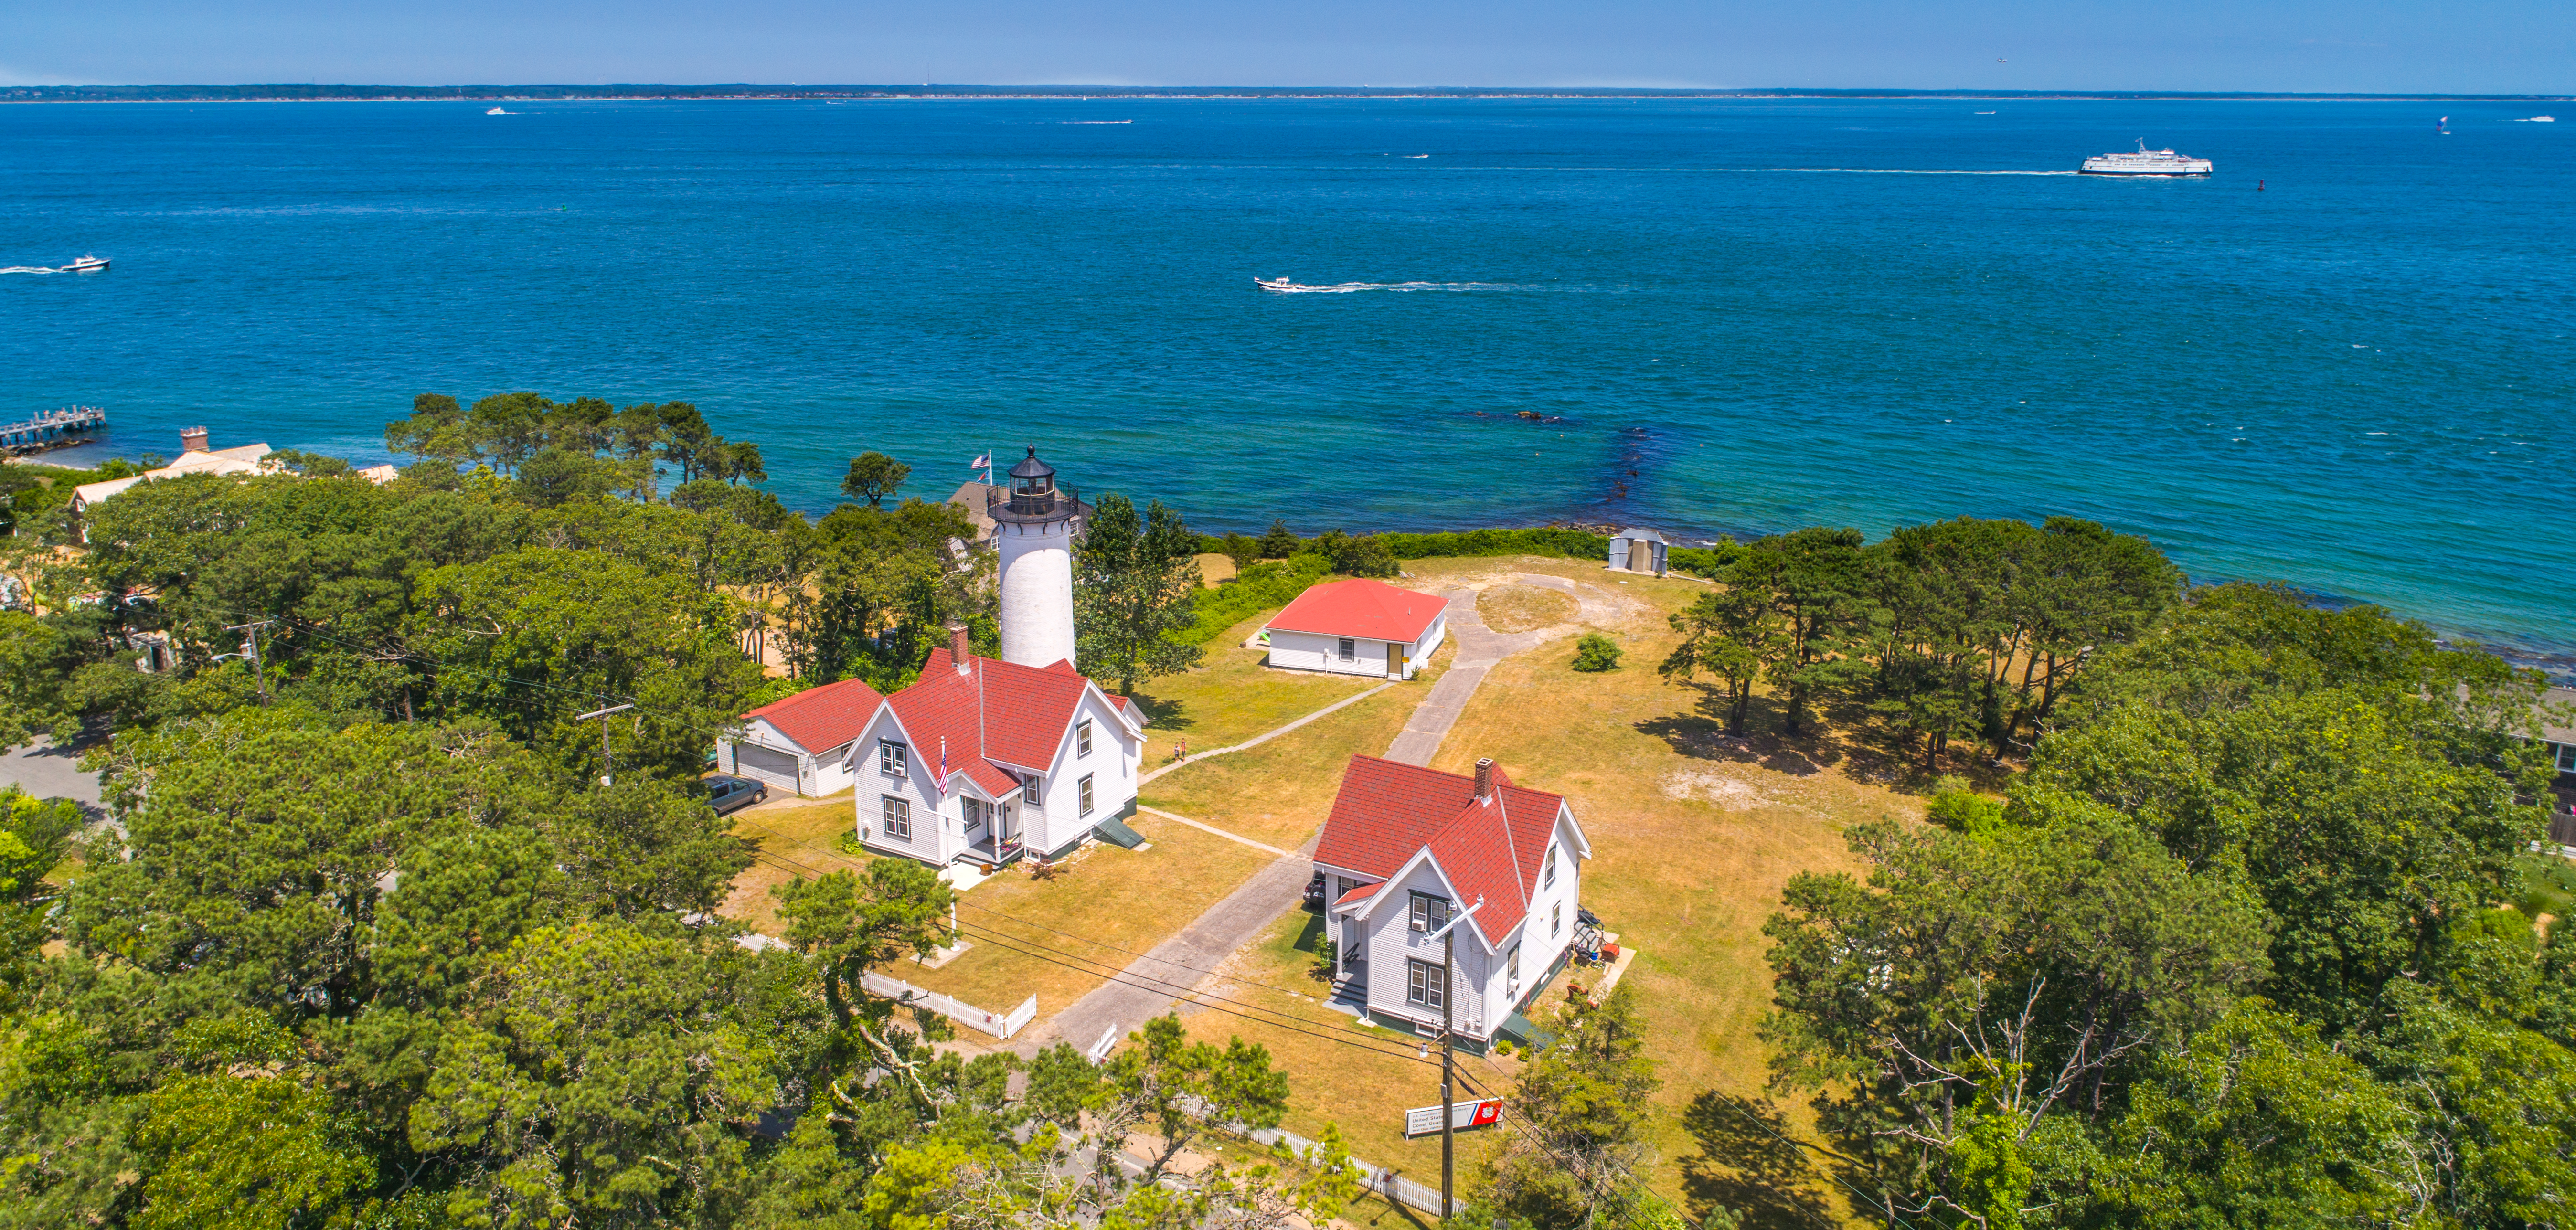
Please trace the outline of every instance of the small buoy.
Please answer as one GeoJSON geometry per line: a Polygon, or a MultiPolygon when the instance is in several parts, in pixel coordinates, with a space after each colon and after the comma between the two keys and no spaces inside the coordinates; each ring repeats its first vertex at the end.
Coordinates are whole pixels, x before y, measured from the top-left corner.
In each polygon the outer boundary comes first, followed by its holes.
{"type": "Polygon", "coordinates": [[[2265,190],[2265,181],[2258,178],[2258,192],[2261,192],[2265,190]]]}

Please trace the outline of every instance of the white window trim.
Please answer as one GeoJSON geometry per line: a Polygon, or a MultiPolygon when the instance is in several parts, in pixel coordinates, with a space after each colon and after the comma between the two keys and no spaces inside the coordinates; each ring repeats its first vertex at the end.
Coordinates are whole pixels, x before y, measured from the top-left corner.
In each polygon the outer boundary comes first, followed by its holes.
{"type": "Polygon", "coordinates": [[[1557,863],[1557,848],[1552,842],[1546,852],[1542,887],[1551,887],[1556,877],[1557,863]]]}
{"type": "Polygon", "coordinates": [[[880,823],[884,835],[891,840],[911,841],[914,834],[909,813],[909,800],[897,795],[881,795],[881,810],[880,823]]]}
{"type": "Polygon", "coordinates": [[[901,778],[908,777],[908,746],[895,740],[880,738],[879,743],[879,762],[880,772],[886,775],[901,778]]]}
{"type": "Polygon", "coordinates": [[[1088,757],[1092,749],[1092,721],[1087,716],[1078,722],[1076,728],[1076,745],[1078,757],[1088,757]]]}
{"type": "Polygon", "coordinates": [[[1562,935],[1562,903],[1558,902],[1551,910],[1551,939],[1562,935]]]}
{"type": "Polygon", "coordinates": [[[1079,817],[1088,817],[1094,811],[1094,800],[1093,775],[1085,774],[1078,781],[1078,789],[1079,817]]]}
{"type": "Polygon", "coordinates": [[[1410,891],[1408,910],[1408,925],[1412,931],[1427,934],[1446,924],[1450,916],[1451,902],[1446,898],[1418,891],[1410,891]],[[1436,919],[1432,917],[1435,902],[1438,914],[1436,919]]]}
{"type": "Polygon", "coordinates": [[[1443,1008],[1447,993],[1446,968],[1442,963],[1408,957],[1408,977],[1407,1004],[1439,1012],[1443,1008]]]}

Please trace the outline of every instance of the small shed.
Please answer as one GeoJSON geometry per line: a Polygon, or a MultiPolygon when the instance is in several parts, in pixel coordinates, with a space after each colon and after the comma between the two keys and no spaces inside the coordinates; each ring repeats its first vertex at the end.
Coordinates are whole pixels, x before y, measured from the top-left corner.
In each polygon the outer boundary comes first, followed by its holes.
{"type": "Polygon", "coordinates": [[[1669,541],[1656,530],[1642,528],[1623,528],[1609,542],[1609,567],[1661,576],[1666,573],[1669,541]]]}

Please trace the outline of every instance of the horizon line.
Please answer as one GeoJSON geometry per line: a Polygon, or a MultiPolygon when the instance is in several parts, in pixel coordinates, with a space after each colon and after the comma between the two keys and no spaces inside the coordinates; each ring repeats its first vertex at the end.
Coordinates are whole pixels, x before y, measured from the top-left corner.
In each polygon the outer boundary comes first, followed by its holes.
{"type": "Polygon", "coordinates": [[[1248,85],[969,84],[632,83],[628,82],[416,85],[272,82],[232,84],[0,85],[0,101],[344,101],[736,99],[854,96],[894,98],[949,94],[994,97],[1090,97],[1325,96],[1402,98],[1424,96],[1658,98],[1967,98],[2079,101],[2218,100],[2540,102],[2576,101],[2576,95],[2353,91],[2264,91],[2060,89],[1982,89],[1966,87],[1766,87],[1248,85]]]}

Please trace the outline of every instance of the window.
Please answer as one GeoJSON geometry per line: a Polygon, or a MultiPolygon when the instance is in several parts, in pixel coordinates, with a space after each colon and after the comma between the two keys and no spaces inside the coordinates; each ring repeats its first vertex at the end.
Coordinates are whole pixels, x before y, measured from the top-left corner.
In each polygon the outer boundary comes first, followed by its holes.
{"type": "Polygon", "coordinates": [[[1022,786],[1023,799],[1029,805],[1043,810],[1043,777],[1034,775],[1024,779],[1022,786]]]}
{"type": "Polygon", "coordinates": [[[1085,775],[1079,779],[1078,786],[1079,810],[1078,815],[1086,817],[1092,813],[1094,805],[1093,776],[1085,775]]]}
{"type": "Polygon", "coordinates": [[[909,817],[909,801],[900,797],[888,795],[881,797],[882,820],[885,836],[890,839],[908,841],[912,838],[912,829],[909,817]]]}
{"type": "Polygon", "coordinates": [[[1435,1010],[1441,1009],[1445,1004],[1447,971],[1443,965],[1410,958],[1407,1003],[1435,1010]]]}
{"type": "Polygon", "coordinates": [[[1557,849],[1552,843],[1547,850],[1544,863],[1543,887],[1552,886],[1556,875],[1557,849]]]}
{"type": "Polygon", "coordinates": [[[1337,655],[1339,660],[1346,662],[1355,661],[1355,640],[1351,638],[1338,638],[1337,647],[1337,655]]]}
{"type": "Polygon", "coordinates": [[[1410,897],[1410,926],[1413,931],[1427,934],[1445,926],[1448,920],[1450,903],[1447,899],[1414,891],[1410,897]]]}
{"type": "Polygon", "coordinates": [[[903,777],[908,775],[908,751],[904,744],[888,740],[880,740],[879,759],[881,772],[890,776],[903,777]]]}
{"type": "Polygon", "coordinates": [[[2576,773],[2576,744],[2556,746],[2556,769],[2562,773],[2576,773]]]}
{"type": "Polygon", "coordinates": [[[1520,952],[1520,946],[1516,944],[1507,955],[1507,982],[1512,988],[1517,988],[1520,980],[1519,962],[1520,952]]]}
{"type": "Polygon", "coordinates": [[[1077,756],[1088,757],[1092,748],[1092,721],[1086,718],[1078,722],[1076,729],[1076,740],[1077,756]]]}
{"type": "Polygon", "coordinates": [[[967,832],[971,833],[983,824],[985,817],[985,809],[987,805],[980,800],[969,797],[961,800],[963,821],[967,832]]]}
{"type": "Polygon", "coordinates": [[[1562,902],[1552,907],[1551,916],[1551,937],[1561,934],[1562,926],[1562,902]]]}

